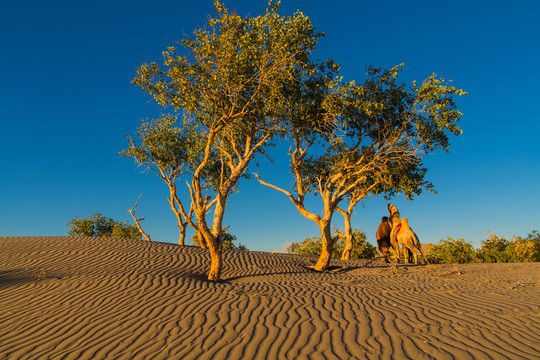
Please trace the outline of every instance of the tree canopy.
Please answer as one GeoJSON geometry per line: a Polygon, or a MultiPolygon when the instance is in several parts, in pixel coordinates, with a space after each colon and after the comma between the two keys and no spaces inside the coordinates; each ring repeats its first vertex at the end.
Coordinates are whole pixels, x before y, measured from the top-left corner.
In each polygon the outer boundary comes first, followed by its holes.
{"type": "Polygon", "coordinates": [[[287,99],[284,95],[287,88],[293,86],[299,74],[310,70],[309,56],[314,49],[321,34],[316,33],[308,17],[298,11],[292,16],[281,16],[277,13],[279,2],[270,2],[264,15],[253,17],[248,16],[242,17],[228,10],[216,0],[215,5],[217,16],[209,19],[207,28],[196,29],[192,37],[186,37],[179,42],[179,48],[172,46],[163,52],[163,61],[161,65],[155,62],[143,64],[137,71],[137,76],[132,82],[142,88],[162,106],[182,112],[181,129],[192,124],[197,128],[197,139],[202,144],[200,156],[191,173],[189,187],[191,201],[196,219],[186,219],[206,241],[212,260],[208,279],[219,280],[221,271],[221,232],[223,228],[223,219],[229,195],[237,188],[238,181],[247,173],[250,164],[257,154],[266,155],[265,149],[280,132],[287,99]],[[209,189],[203,185],[205,176],[211,169],[217,167],[219,174],[215,188],[209,189]],[[209,206],[214,203],[212,221],[207,220],[209,206]]]}
{"type": "MultiPolygon", "coordinates": [[[[425,179],[427,170],[422,163],[423,156],[437,149],[449,150],[449,134],[458,135],[462,132],[456,125],[461,115],[453,100],[453,95],[465,95],[464,91],[448,85],[444,80],[432,75],[418,85],[415,81],[409,87],[397,80],[402,64],[388,70],[368,66],[366,80],[361,85],[354,82],[344,83],[339,79],[333,82],[321,77],[318,83],[327,89],[317,101],[313,102],[309,112],[291,110],[291,116],[301,123],[306,115],[311,119],[300,131],[295,127],[285,128],[291,143],[289,153],[291,172],[295,181],[293,192],[258,178],[260,182],[282,192],[289,197],[300,213],[317,224],[321,232],[322,249],[316,270],[325,270],[329,263],[334,243],[330,229],[333,213],[338,209],[345,217],[346,229],[350,236],[350,215],[357,202],[370,195],[384,193],[387,197],[401,192],[410,198],[425,190],[433,191],[433,185],[425,179]],[[319,194],[322,201],[322,210],[320,214],[306,210],[303,199],[310,193],[319,194]],[[339,204],[348,198],[349,203],[347,211],[339,208],[339,204]]],[[[307,84],[305,89],[293,94],[295,103],[303,104],[314,98],[307,84]]]]}
{"type": "Polygon", "coordinates": [[[290,167],[295,183],[292,192],[257,177],[260,182],[286,194],[302,215],[314,221],[320,229],[322,248],[316,270],[324,270],[328,266],[334,245],[330,228],[335,210],[344,213],[348,243],[345,248],[350,255],[352,243],[350,216],[354,207],[361,199],[374,194],[404,194],[409,198],[434,187],[425,178],[427,170],[422,163],[422,156],[437,149],[449,149],[449,134],[458,135],[461,131],[456,124],[461,116],[453,100],[453,96],[466,94],[433,75],[419,84],[406,85],[397,81],[402,65],[387,70],[369,66],[364,83],[344,82],[339,75],[339,66],[332,60],[314,60],[313,53],[322,34],[316,31],[309,18],[299,11],[290,17],[278,15],[279,2],[270,1],[264,14],[256,17],[237,15],[215,0],[216,16],[209,19],[207,27],[195,30],[192,37],[186,37],[164,51],[162,63],[145,63],[138,70],[133,82],[153,97],[158,104],[182,115],[175,118],[175,126],[168,117],[141,128],[139,146],[132,139],[127,154],[148,166],[169,184],[171,209],[177,207],[178,224],[187,223],[196,229],[198,238],[211,254],[210,280],[219,280],[222,266],[223,219],[230,194],[238,189],[239,180],[251,173],[250,164],[260,156],[267,156],[267,148],[280,140],[289,144],[290,167]],[[177,196],[173,175],[186,176],[194,219],[185,209],[177,196]],[[323,205],[320,214],[307,210],[304,205],[305,196],[312,193],[321,195],[323,205]],[[158,130],[163,125],[166,132],[148,140],[144,129],[158,130]],[[343,200],[350,202],[346,210],[339,207],[343,200]]]}
{"type": "Polygon", "coordinates": [[[177,224],[180,231],[179,244],[184,245],[186,230],[193,209],[190,205],[188,212],[178,193],[176,181],[184,175],[192,172],[201,156],[202,146],[197,135],[196,125],[190,124],[185,124],[181,127],[176,126],[178,116],[167,114],[158,119],[142,122],[137,132],[138,139],[134,139],[128,136],[129,147],[119,153],[123,156],[135,159],[138,164],[152,171],[168,185],[169,195],[168,202],[177,219],[177,224]]]}

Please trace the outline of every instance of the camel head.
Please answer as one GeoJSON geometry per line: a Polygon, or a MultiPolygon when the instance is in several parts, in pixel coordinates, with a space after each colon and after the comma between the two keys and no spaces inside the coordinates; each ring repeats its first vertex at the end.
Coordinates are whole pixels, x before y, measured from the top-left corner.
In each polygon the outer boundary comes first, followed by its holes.
{"type": "Polygon", "coordinates": [[[400,215],[398,211],[396,206],[391,204],[392,203],[389,203],[387,204],[390,217],[395,217],[395,216],[399,217],[400,215]]]}

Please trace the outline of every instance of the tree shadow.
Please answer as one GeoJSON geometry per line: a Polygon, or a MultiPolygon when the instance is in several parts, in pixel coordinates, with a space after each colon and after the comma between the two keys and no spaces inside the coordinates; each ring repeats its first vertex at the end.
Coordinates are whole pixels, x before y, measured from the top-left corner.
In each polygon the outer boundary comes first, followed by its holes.
{"type": "Polygon", "coordinates": [[[224,279],[223,278],[220,282],[224,283],[228,283],[229,282],[233,283],[238,280],[243,279],[260,277],[264,277],[278,275],[288,275],[305,274],[305,271],[283,271],[279,272],[261,273],[256,274],[240,275],[231,277],[224,279]]]}
{"type": "Polygon", "coordinates": [[[15,285],[19,285],[38,280],[37,277],[29,274],[28,271],[21,269],[13,269],[11,270],[6,270],[0,271],[0,288],[3,288],[15,285]]]}

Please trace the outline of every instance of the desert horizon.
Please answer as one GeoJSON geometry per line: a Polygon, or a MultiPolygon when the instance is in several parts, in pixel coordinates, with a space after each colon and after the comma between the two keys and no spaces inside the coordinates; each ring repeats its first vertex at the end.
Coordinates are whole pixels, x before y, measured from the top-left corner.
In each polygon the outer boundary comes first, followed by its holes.
{"type": "Polygon", "coordinates": [[[277,253],[225,250],[222,282],[206,281],[210,260],[207,250],[190,246],[112,238],[48,237],[1,237],[0,245],[0,359],[363,359],[530,359],[540,357],[540,302],[540,263],[476,264],[399,265],[367,260],[331,260],[331,272],[313,272],[308,267],[316,261],[315,257],[277,253]]]}

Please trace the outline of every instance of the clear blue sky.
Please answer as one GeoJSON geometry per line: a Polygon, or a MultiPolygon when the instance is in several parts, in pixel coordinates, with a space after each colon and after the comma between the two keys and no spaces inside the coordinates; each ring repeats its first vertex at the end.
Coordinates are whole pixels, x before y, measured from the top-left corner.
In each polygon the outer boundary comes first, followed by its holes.
{"type": "MultiPolygon", "coordinates": [[[[118,152],[127,146],[125,134],[133,134],[142,118],[158,117],[160,110],[141,89],[129,83],[142,63],[160,59],[161,51],[205,23],[214,6],[211,0],[187,1],[103,1],[31,1],[3,1],[0,10],[0,236],[67,235],[66,223],[77,215],[83,217],[98,212],[118,220],[129,219],[127,211],[142,192],[137,214],[146,216],[141,225],[157,241],[176,243],[178,235],[175,219],[166,202],[167,188],[151,173],[143,173],[131,160],[119,157],[118,152]]],[[[478,247],[489,231],[509,238],[540,229],[540,153],[539,76],[540,1],[343,1],[284,0],[279,13],[289,15],[298,9],[310,17],[316,27],[327,34],[320,42],[317,57],[332,58],[342,65],[344,79],[362,81],[366,65],[389,67],[405,62],[404,81],[421,80],[435,72],[470,94],[457,100],[462,116],[463,135],[453,139],[449,154],[439,153],[426,158],[429,179],[437,186],[438,195],[425,193],[410,203],[400,196],[393,200],[424,243],[432,243],[448,236],[461,237],[478,247]]],[[[317,225],[303,218],[284,195],[250,180],[240,183],[240,193],[231,196],[224,222],[242,243],[255,250],[281,250],[285,243],[317,235],[317,225]]],[[[370,198],[357,207],[352,225],[367,233],[372,244],[381,216],[386,214],[386,201],[381,198],[370,198]]],[[[258,0],[229,0],[224,3],[241,14],[261,15],[267,2],[258,0]]],[[[261,170],[261,175],[278,176],[285,186],[293,181],[279,174],[283,167],[261,170]]],[[[334,223],[342,227],[342,216],[336,213],[334,223]]]]}

